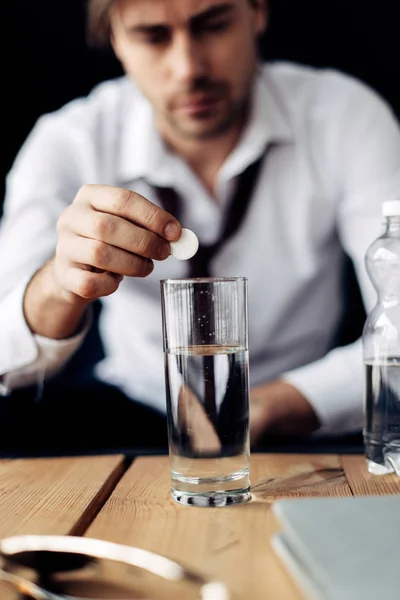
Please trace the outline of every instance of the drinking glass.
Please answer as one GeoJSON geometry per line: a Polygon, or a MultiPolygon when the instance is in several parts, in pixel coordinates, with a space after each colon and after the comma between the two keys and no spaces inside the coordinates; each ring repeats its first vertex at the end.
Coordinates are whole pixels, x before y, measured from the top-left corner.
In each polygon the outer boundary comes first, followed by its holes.
{"type": "Polygon", "coordinates": [[[222,506],[244,502],[250,499],[249,456],[249,400],[247,279],[243,277],[166,279],[161,281],[162,315],[168,428],[172,497],[182,504],[200,506],[222,506]]]}

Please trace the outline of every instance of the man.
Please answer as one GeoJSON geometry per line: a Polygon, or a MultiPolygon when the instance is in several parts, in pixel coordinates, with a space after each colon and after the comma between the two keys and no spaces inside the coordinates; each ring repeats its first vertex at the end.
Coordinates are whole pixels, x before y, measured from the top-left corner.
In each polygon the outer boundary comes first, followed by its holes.
{"type": "Polygon", "coordinates": [[[400,162],[399,126],[385,102],[362,84],[333,71],[319,71],[291,64],[259,64],[256,47],[268,19],[264,0],[90,0],[92,29],[108,38],[128,77],[100,84],[86,99],[78,99],[59,111],[41,118],[18,156],[8,179],[4,216],[0,233],[0,333],[0,377],[4,394],[60,372],[81,345],[89,327],[93,300],[103,299],[99,327],[105,355],[96,368],[97,378],[124,393],[129,399],[163,413],[165,406],[159,291],[159,279],[192,275],[188,264],[170,258],[170,243],[179,239],[182,226],[195,230],[203,247],[215,248],[194,274],[239,275],[249,278],[251,413],[251,432],[253,444],[267,431],[279,434],[341,434],[361,429],[363,378],[361,342],[334,350],[335,337],[342,310],[341,270],[343,249],[353,260],[367,310],[373,306],[376,297],[362,265],[366,246],[379,234],[381,204],[397,192],[400,162]],[[232,227],[232,215],[241,216],[232,227]]]}

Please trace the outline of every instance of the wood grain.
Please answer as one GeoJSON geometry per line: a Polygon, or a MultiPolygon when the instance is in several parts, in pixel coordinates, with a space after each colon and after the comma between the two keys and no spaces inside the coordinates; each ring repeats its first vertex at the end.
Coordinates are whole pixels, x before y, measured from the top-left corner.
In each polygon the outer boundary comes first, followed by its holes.
{"type": "Polygon", "coordinates": [[[342,496],[351,495],[342,470],[338,456],[279,455],[267,454],[252,456],[251,476],[254,493],[253,500],[246,505],[223,508],[207,508],[183,507],[171,500],[168,457],[145,457],[137,459],[124,476],[88,530],[86,535],[141,547],[166,555],[210,576],[220,578],[228,584],[235,598],[250,600],[272,599],[299,600],[302,596],[271,549],[270,537],[279,528],[270,510],[271,502],[278,497],[323,496],[342,496]]]}
{"type": "Polygon", "coordinates": [[[367,470],[365,461],[365,457],[361,455],[357,456],[346,455],[341,457],[341,463],[346,473],[346,478],[354,496],[373,495],[400,494],[400,479],[397,475],[393,474],[378,476],[370,474],[367,470]]]}
{"type": "MultiPolygon", "coordinates": [[[[120,456],[102,456],[100,457],[78,457],[34,459],[18,459],[0,460],[0,537],[23,534],[52,534],[63,535],[70,534],[79,535],[84,532],[123,473],[124,458],[120,456]]],[[[14,589],[0,580],[0,600],[13,600],[18,598],[14,589]]]]}
{"type": "Polygon", "coordinates": [[[252,489],[253,501],[271,501],[276,498],[281,497],[344,496],[352,496],[339,458],[335,455],[316,455],[266,454],[252,456],[252,489]]]}
{"type": "MultiPolygon", "coordinates": [[[[251,461],[252,501],[241,506],[205,509],[179,506],[170,497],[169,457],[144,457],[137,459],[124,475],[124,460],[121,456],[80,457],[49,459],[24,459],[0,460],[0,536],[31,533],[86,535],[145,548],[163,554],[211,577],[221,579],[229,585],[235,600],[259,600],[264,599],[303,600],[301,593],[270,546],[271,536],[281,528],[270,509],[272,503],[278,498],[351,496],[385,494],[400,494],[400,479],[393,475],[378,477],[367,473],[363,456],[254,454],[251,461]]],[[[164,600],[189,600],[179,588],[172,588],[171,593],[161,595],[164,600]]],[[[0,582],[0,600],[19,600],[17,596],[0,582]]]]}
{"type": "Polygon", "coordinates": [[[11,535],[40,533],[45,534],[72,534],[79,535],[83,532],[105,494],[111,490],[122,472],[123,456],[101,456],[99,457],[74,457],[31,459],[13,459],[0,461],[0,537],[11,535]]]}

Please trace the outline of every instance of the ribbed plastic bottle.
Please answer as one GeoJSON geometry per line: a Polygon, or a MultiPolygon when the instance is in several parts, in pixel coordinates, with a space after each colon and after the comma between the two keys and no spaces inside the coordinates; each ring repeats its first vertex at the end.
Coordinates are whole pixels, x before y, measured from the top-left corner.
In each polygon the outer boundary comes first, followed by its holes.
{"type": "Polygon", "coordinates": [[[366,319],[362,337],[365,375],[364,400],[364,441],[368,472],[379,475],[395,471],[400,477],[400,200],[384,202],[382,209],[384,224],[384,231],[368,248],[365,258],[365,266],[377,293],[377,303],[366,319]]]}

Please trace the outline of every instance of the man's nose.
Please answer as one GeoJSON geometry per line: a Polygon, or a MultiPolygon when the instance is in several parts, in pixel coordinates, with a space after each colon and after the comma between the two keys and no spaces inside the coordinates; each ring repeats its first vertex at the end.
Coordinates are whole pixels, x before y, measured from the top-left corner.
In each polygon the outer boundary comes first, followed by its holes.
{"type": "Polygon", "coordinates": [[[205,57],[203,49],[200,43],[195,41],[190,35],[184,34],[175,36],[171,49],[170,56],[170,69],[173,74],[174,79],[182,83],[186,83],[205,75],[207,70],[205,57]]]}

